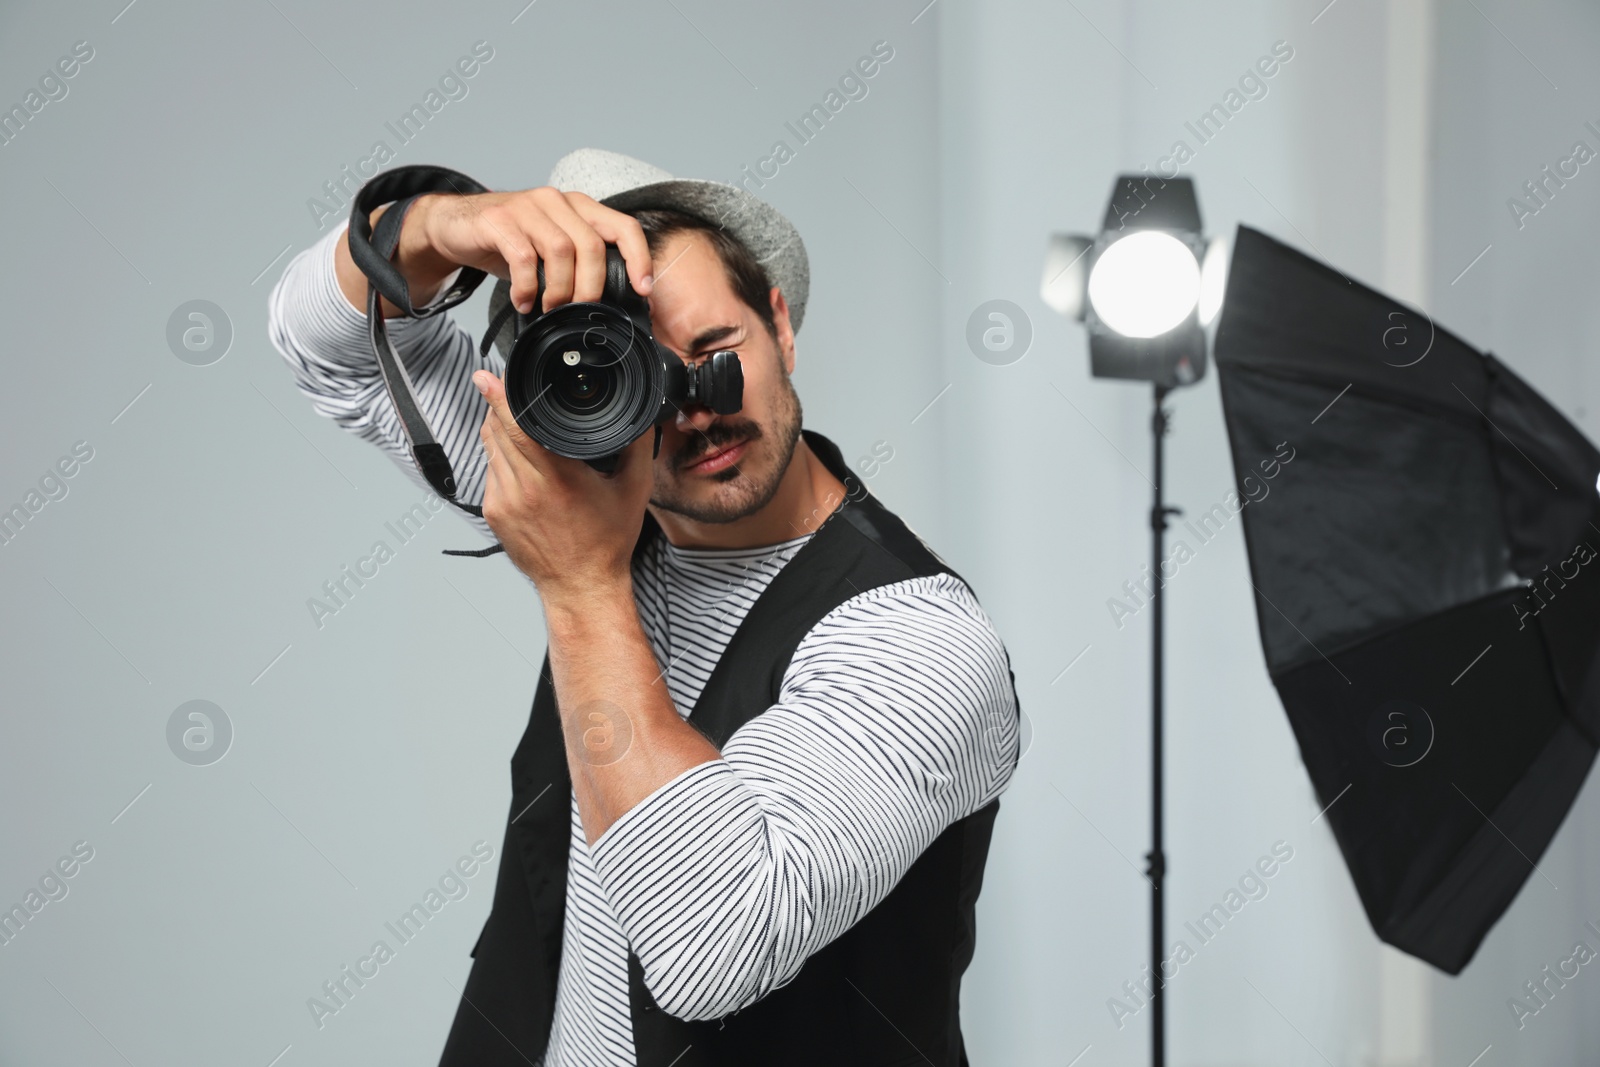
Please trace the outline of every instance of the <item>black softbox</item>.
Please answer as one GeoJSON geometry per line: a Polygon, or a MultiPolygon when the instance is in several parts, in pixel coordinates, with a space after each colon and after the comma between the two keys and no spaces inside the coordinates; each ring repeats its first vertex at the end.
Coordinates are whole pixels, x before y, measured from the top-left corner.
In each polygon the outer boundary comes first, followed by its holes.
{"type": "Polygon", "coordinates": [[[1249,504],[1242,511],[1262,647],[1308,771],[1374,930],[1383,940],[1452,974],[1459,972],[1529,877],[1577,794],[1596,754],[1600,725],[1600,496],[1600,451],[1505,364],[1435,327],[1427,317],[1252,229],[1239,227],[1215,352],[1236,477],[1249,504]]]}

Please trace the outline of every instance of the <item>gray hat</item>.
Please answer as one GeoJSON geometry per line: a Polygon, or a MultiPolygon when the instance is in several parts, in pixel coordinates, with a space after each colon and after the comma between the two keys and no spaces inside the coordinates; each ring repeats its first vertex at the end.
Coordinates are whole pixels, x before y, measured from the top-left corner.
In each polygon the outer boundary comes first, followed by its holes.
{"type": "MultiPolygon", "coordinates": [[[[721,227],[748,248],[786,298],[792,328],[797,332],[803,320],[809,289],[809,266],[804,244],[792,223],[773,207],[737,186],[709,180],[678,179],[660,168],[620,153],[583,147],[560,158],[552,170],[547,184],[563,192],[582,192],[606,206],[624,212],[662,208],[683,212],[721,227]]],[[[509,301],[509,283],[501,279],[491,296],[489,312],[491,321],[509,301]]],[[[503,356],[508,356],[512,346],[512,324],[508,319],[494,341],[503,356]]]]}

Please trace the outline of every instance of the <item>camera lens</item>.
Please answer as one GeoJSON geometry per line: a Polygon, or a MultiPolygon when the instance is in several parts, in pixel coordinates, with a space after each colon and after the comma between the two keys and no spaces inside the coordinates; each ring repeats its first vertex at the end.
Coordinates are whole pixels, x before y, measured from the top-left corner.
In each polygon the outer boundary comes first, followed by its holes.
{"type": "Polygon", "coordinates": [[[543,315],[519,337],[506,364],[505,389],[518,423],[529,436],[557,454],[588,461],[614,456],[651,427],[662,411],[666,376],[665,361],[648,334],[621,310],[601,303],[564,304],[543,315]]]}
{"type": "Polygon", "coordinates": [[[562,402],[575,414],[587,413],[603,407],[609,398],[613,387],[614,378],[608,368],[598,368],[580,363],[576,366],[563,368],[555,386],[562,402]]]}

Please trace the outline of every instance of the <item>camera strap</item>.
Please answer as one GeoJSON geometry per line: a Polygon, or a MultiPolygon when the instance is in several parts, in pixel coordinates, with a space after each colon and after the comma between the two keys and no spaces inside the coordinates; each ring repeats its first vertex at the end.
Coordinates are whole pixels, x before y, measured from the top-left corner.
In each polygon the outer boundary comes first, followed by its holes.
{"type": "MultiPolygon", "coordinates": [[[[415,164],[398,167],[369,179],[357,193],[352,204],[347,240],[352,260],[368,279],[367,321],[370,343],[388,394],[406,436],[414,462],[430,486],[444,498],[472,516],[482,517],[482,507],[456,499],[457,485],[448,455],[432,432],[406,368],[388,335],[381,302],[386,299],[408,317],[423,318],[435,316],[467,300],[487,276],[483,270],[463,267],[451,285],[426,307],[414,307],[405,277],[393,262],[406,215],[419,197],[432,193],[467,195],[488,192],[488,188],[460,172],[433,165],[415,164]],[[371,213],[385,204],[390,205],[373,227],[371,213]]],[[[479,350],[485,356],[509,317],[515,340],[525,319],[509,303],[494,316],[479,350]]],[[[608,251],[608,286],[628,292],[626,269],[619,253],[608,251]]],[[[446,554],[482,557],[505,550],[498,544],[482,550],[445,550],[446,554]]],[[[533,306],[541,305],[545,284],[542,262],[537,269],[538,287],[533,306]]],[[[659,455],[663,429],[658,421],[654,427],[653,456],[659,455]]],[[[609,470],[597,461],[589,461],[596,469],[609,470]]]]}
{"type": "MultiPolygon", "coordinates": [[[[363,185],[354,199],[347,240],[352,259],[369,281],[367,316],[369,337],[387,392],[406,435],[416,467],[438,494],[469,514],[481,518],[482,507],[456,499],[457,483],[446,451],[436,439],[418,401],[412,381],[387,332],[381,301],[387,299],[409,317],[425,318],[437,315],[465,301],[487,277],[483,270],[463,268],[450,287],[432,303],[419,309],[413,305],[403,273],[392,263],[406,214],[420,196],[430,193],[475,194],[490,190],[462,173],[433,165],[404,165],[378,175],[363,185]],[[370,213],[386,203],[391,205],[373,228],[370,213]]],[[[445,550],[445,554],[483,557],[504,550],[501,544],[482,550],[445,550]]]]}
{"type": "Polygon", "coordinates": [[[381,301],[386,298],[408,317],[425,318],[439,314],[465,301],[487,276],[483,270],[464,268],[450,287],[427,307],[414,307],[404,276],[392,262],[406,214],[419,196],[429,193],[487,193],[485,186],[458,172],[431,165],[409,165],[393,169],[368,181],[359,191],[352,206],[348,243],[352,259],[369,281],[367,312],[369,336],[385,385],[408,440],[417,468],[440,495],[473,515],[481,516],[481,507],[455,500],[457,486],[449,459],[433,433],[417,399],[412,381],[388,336],[381,301]],[[375,231],[369,222],[372,211],[385,203],[393,205],[380,218],[375,231]]]}

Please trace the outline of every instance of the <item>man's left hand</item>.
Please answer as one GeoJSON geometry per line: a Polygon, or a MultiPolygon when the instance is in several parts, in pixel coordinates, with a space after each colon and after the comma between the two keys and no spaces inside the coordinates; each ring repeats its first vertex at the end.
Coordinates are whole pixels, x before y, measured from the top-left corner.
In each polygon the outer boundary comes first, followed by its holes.
{"type": "Polygon", "coordinates": [[[653,433],[647,433],[624,450],[615,473],[603,475],[582,461],[555,455],[526,435],[511,413],[502,380],[481,369],[472,379],[491,406],[479,433],[489,459],[482,513],[514,564],[535,583],[546,609],[577,606],[585,597],[625,592],[631,588],[630,564],[653,483],[653,433]]]}

